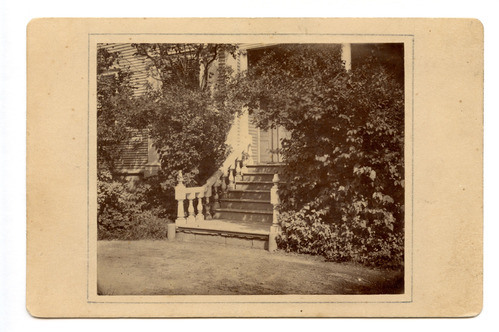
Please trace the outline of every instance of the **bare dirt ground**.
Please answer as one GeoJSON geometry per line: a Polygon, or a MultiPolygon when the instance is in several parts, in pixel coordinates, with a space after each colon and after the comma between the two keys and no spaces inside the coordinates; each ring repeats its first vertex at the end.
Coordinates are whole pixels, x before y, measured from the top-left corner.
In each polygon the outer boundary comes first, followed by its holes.
{"type": "Polygon", "coordinates": [[[372,269],[357,265],[326,262],[320,257],[279,252],[271,253],[264,250],[226,246],[212,243],[168,241],[98,241],[98,290],[100,295],[253,295],[276,294],[396,294],[403,293],[403,272],[399,271],[372,269]]]}

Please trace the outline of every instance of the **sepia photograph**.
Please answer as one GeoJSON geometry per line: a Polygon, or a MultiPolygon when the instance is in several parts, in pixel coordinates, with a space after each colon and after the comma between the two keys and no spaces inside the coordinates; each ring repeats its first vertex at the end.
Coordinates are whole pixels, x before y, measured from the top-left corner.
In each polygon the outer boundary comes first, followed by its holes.
{"type": "Polygon", "coordinates": [[[364,43],[100,43],[96,44],[96,60],[97,204],[97,296],[135,295],[378,295],[406,293],[405,284],[406,223],[405,218],[405,65],[404,42],[364,43]]]}
{"type": "Polygon", "coordinates": [[[483,69],[483,25],[476,19],[244,19],[140,18],[132,19],[49,19],[35,19],[27,26],[27,252],[26,309],[34,317],[163,317],[190,318],[253,317],[472,317],[482,311],[483,69]]]}

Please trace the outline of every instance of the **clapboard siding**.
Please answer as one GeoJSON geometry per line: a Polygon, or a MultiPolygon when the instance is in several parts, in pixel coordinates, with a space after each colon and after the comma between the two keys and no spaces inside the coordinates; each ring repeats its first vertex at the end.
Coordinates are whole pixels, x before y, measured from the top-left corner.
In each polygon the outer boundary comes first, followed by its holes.
{"type": "Polygon", "coordinates": [[[109,53],[119,53],[118,62],[110,69],[126,69],[130,71],[131,75],[130,79],[134,92],[134,96],[139,97],[145,94],[147,90],[149,74],[147,68],[149,60],[144,56],[136,55],[136,49],[131,46],[130,44],[104,43],[102,44],[98,44],[98,48],[106,49],[109,53]]]}
{"type": "Polygon", "coordinates": [[[117,163],[118,168],[126,168],[124,169],[136,168],[144,166],[148,163],[148,130],[142,130],[140,131],[136,131],[130,140],[126,143],[119,145],[120,153],[120,157],[117,163]]]}
{"type": "MultiPolygon", "coordinates": [[[[133,89],[135,97],[139,97],[145,94],[147,90],[149,75],[147,69],[148,62],[147,57],[136,55],[136,49],[129,44],[104,43],[106,44],[98,44],[97,48],[102,48],[112,53],[119,52],[118,62],[110,69],[111,71],[119,69],[127,70],[131,72],[130,81],[133,89]]],[[[117,170],[136,169],[140,169],[148,164],[149,148],[148,139],[149,135],[147,130],[134,130],[132,137],[128,142],[121,144],[117,147],[120,153],[119,159],[116,163],[117,170]]]]}
{"type": "Polygon", "coordinates": [[[224,75],[222,74],[224,69],[225,69],[226,63],[226,61],[225,52],[221,52],[219,55],[218,60],[218,70],[219,72],[217,78],[218,82],[216,82],[220,85],[224,85],[225,84],[224,75]]]}
{"type": "Polygon", "coordinates": [[[249,118],[248,131],[252,141],[251,152],[252,158],[255,163],[258,162],[258,129],[253,122],[253,115],[249,115],[249,118]]]}

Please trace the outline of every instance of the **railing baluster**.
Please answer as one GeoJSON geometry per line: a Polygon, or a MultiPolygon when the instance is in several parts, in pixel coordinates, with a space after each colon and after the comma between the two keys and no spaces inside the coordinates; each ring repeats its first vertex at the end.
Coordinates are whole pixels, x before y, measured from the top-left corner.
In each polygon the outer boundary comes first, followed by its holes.
{"type": "Polygon", "coordinates": [[[227,175],[224,173],[223,172],[221,184],[222,193],[225,193],[227,190],[227,175]]]}
{"type": "Polygon", "coordinates": [[[194,194],[190,193],[187,194],[188,204],[188,212],[187,223],[194,222],[195,222],[196,218],[195,217],[195,212],[193,204],[194,194]]]}
{"type": "Polygon", "coordinates": [[[213,188],[214,190],[214,209],[216,209],[220,208],[219,195],[219,191],[222,185],[222,181],[224,179],[223,176],[221,181],[220,177],[215,183],[213,188]]]}
{"type": "Polygon", "coordinates": [[[248,164],[249,160],[250,159],[246,159],[242,158],[241,161],[242,168],[241,169],[241,177],[243,181],[244,179],[244,175],[248,173],[248,169],[246,165],[248,164]]]}
{"type": "Polygon", "coordinates": [[[208,220],[212,220],[211,210],[210,197],[205,197],[205,215],[206,213],[205,219],[208,220]]]}
{"type": "Polygon", "coordinates": [[[198,203],[197,206],[197,210],[196,221],[199,222],[204,221],[203,207],[203,203],[202,203],[204,195],[204,192],[200,192],[198,193],[197,194],[198,203]]]}
{"type": "Polygon", "coordinates": [[[241,161],[237,159],[236,160],[236,166],[235,171],[236,175],[235,176],[235,183],[242,181],[241,170],[241,161]]]}
{"type": "Polygon", "coordinates": [[[228,189],[230,190],[234,190],[235,188],[235,184],[234,173],[232,169],[233,168],[229,168],[229,182],[228,189]]]}
{"type": "Polygon", "coordinates": [[[210,198],[211,198],[213,194],[214,184],[210,184],[206,187],[205,192],[205,218],[206,220],[210,220],[212,219],[211,210],[211,205],[210,198]]]}
{"type": "Polygon", "coordinates": [[[245,164],[248,165],[253,165],[254,163],[252,155],[252,144],[249,144],[247,149],[248,157],[245,164]]]}

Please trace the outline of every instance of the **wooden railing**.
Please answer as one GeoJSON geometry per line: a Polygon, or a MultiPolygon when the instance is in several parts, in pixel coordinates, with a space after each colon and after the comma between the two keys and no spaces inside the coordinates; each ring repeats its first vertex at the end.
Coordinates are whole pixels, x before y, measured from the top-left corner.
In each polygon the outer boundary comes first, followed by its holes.
{"type": "Polygon", "coordinates": [[[226,170],[222,169],[215,172],[206,182],[203,186],[193,187],[185,187],[182,171],[180,171],[177,178],[178,183],[175,188],[175,198],[178,203],[176,225],[178,226],[201,222],[212,219],[214,209],[220,208],[220,196],[230,189],[235,189],[237,182],[242,180],[242,171],[249,160],[241,158],[236,159],[226,170]]]}
{"type": "Polygon", "coordinates": [[[195,187],[186,187],[184,183],[182,172],[180,171],[177,179],[178,183],[175,189],[175,198],[178,203],[176,225],[186,225],[187,223],[200,222],[212,219],[212,203],[216,205],[218,203],[219,195],[218,187],[221,187],[222,178],[222,172],[219,170],[211,177],[207,181],[203,186],[195,187]],[[185,209],[185,203],[187,200],[187,215],[185,209]]]}
{"type": "MultiPolygon", "coordinates": [[[[235,160],[233,165],[230,165],[226,172],[222,169],[219,170],[209,178],[203,186],[195,187],[185,187],[182,172],[180,171],[177,178],[178,183],[175,189],[175,198],[178,202],[177,218],[175,224],[169,225],[168,238],[173,240],[175,236],[175,227],[190,226],[200,226],[200,223],[212,219],[214,209],[220,208],[220,196],[225,193],[228,189],[236,189],[237,182],[242,180],[248,160],[242,158],[235,160]]],[[[279,209],[280,205],[279,190],[279,177],[276,173],[273,178],[273,185],[270,191],[270,202],[273,207],[273,216],[269,234],[268,250],[273,251],[277,249],[276,237],[281,233],[281,227],[279,223],[279,209]]]]}

